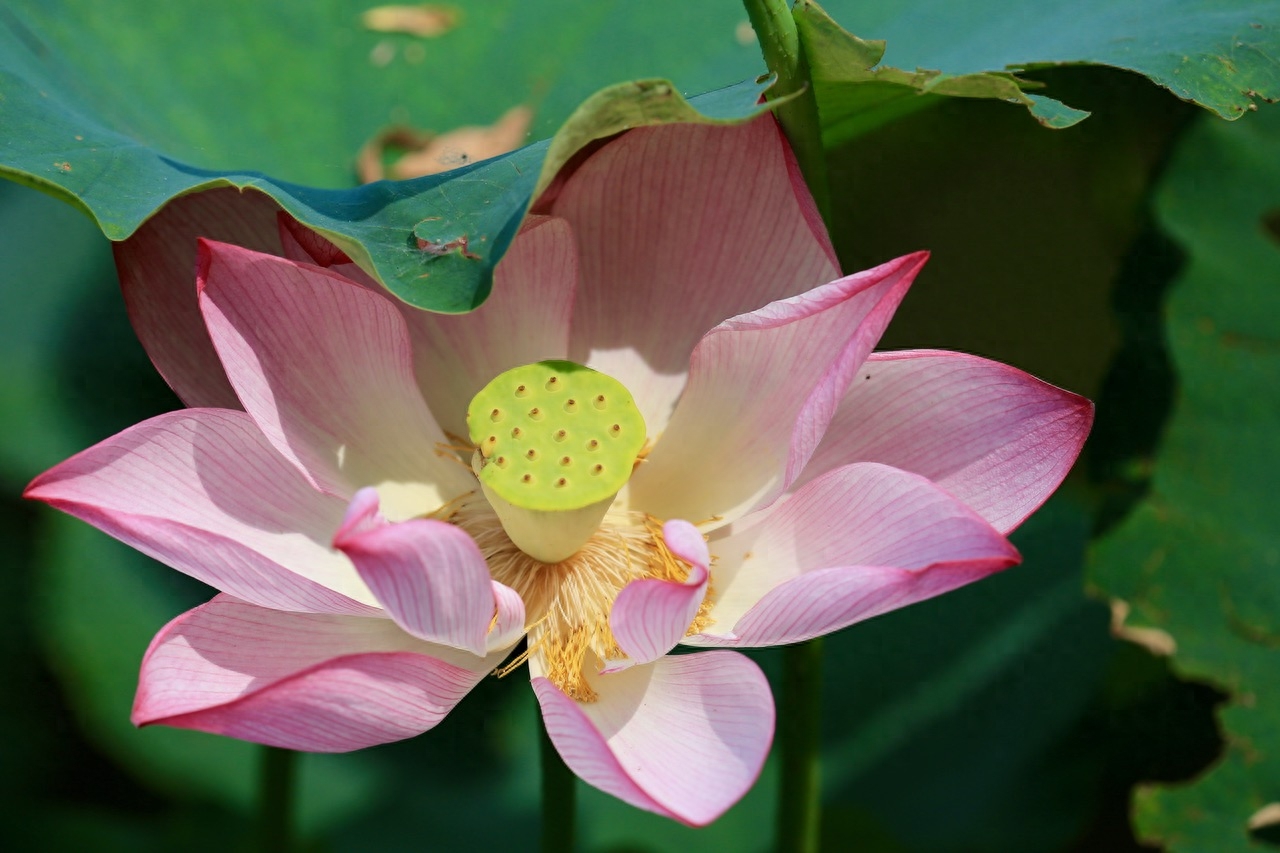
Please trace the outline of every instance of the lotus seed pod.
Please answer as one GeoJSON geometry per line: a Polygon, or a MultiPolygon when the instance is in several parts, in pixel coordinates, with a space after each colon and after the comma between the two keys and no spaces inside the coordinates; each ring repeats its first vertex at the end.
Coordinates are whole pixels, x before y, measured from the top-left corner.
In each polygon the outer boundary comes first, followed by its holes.
{"type": "Polygon", "coordinates": [[[477,449],[472,463],[485,493],[514,543],[535,558],[551,563],[572,555],[594,532],[613,498],[627,482],[647,436],[644,421],[627,389],[609,376],[569,361],[544,361],[511,369],[497,376],[474,397],[467,411],[469,438],[477,449]]]}

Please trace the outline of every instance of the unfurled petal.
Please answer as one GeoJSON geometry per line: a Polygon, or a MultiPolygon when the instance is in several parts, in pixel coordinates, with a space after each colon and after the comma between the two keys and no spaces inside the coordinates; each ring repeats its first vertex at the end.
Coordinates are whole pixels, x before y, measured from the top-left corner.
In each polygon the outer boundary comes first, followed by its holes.
{"type": "Polygon", "coordinates": [[[578,240],[582,287],[574,308],[570,358],[613,376],[630,389],[654,437],[661,433],[684,386],[691,352],[702,335],[722,320],[839,277],[838,264],[792,156],[772,115],[741,126],[673,125],[635,129],[605,144],[569,175],[548,208],[568,220],[578,240]]]}
{"type": "Polygon", "coordinates": [[[341,752],[402,739],[432,728],[500,659],[500,655],[487,658],[419,642],[383,618],[287,613],[256,607],[224,595],[175,619],[156,636],[144,658],[133,713],[135,725],[161,724],[204,731],[295,750],[341,752]]]}
{"type": "MultiPolygon", "coordinates": [[[[415,370],[423,397],[443,428],[457,435],[467,435],[465,414],[472,397],[497,375],[516,366],[544,360],[565,358],[568,352],[569,324],[578,281],[577,252],[572,231],[565,220],[544,216],[529,216],[496,270],[490,297],[476,311],[454,315],[438,314],[399,304],[408,326],[413,348],[415,370]]],[[[338,248],[289,218],[282,218],[281,235],[287,256],[324,266],[380,292],[382,288],[345,257],[338,248]]]]}
{"type": "Polygon", "coordinates": [[[667,431],[630,481],[632,506],[659,517],[729,520],[778,497],[799,474],[817,445],[858,367],[865,361],[928,255],[919,252],[723,322],[701,340],[691,356],[689,381],[667,431]]]}
{"type": "Polygon", "coordinates": [[[706,595],[710,557],[705,540],[693,524],[680,520],[670,520],[663,525],[663,537],[669,549],[678,557],[691,565],[690,573],[684,582],[645,579],[633,581],[621,590],[610,612],[610,629],[621,650],[626,653],[628,660],[607,663],[603,672],[612,673],[632,665],[652,662],[673,649],[685,636],[696,616],[706,595]]]}
{"type": "Polygon", "coordinates": [[[758,667],[744,656],[730,652],[709,652],[700,654],[665,657],[652,664],[610,675],[588,676],[599,697],[594,703],[579,703],[567,697],[548,680],[534,675],[533,684],[550,738],[567,765],[584,781],[637,807],[696,826],[707,825],[740,799],[757,778],[771,743],[774,726],[774,708],[768,684],[758,667]]]}
{"type": "Polygon", "coordinates": [[[692,644],[773,645],[801,641],[941,593],[1014,565],[1020,557],[1008,540],[972,510],[921,476],[878,464],[860,463],[839,468],[815,479],[777,505],[744,520],[733,533],[711,544],[717,559],[713,580],[717,594],[711,612],[712,628],[688,641],[692,644]]]}
{"type": "Polygon", "coordinates": [[[344,613],[376,613],[375,600],[347,559],[327,546],[343,515],[346,502],[318,491],[268,443],[246,412],[215,409],[167,413],[131,428],[75,456],[38,477],[27,489],[26,496],[44,501],[90,523],[143,552],[218,589],[262,606],[286,610],[344,613]]]}
{"type": "MultiPolygon", "coordinates": [[[[347,555],[384,609],[405,631],[423,640],[456,648],[481,656],[486,654],[489,630],[496,616],[495,590],[483,555],[470,535],[452,524],[432,519],[412,519],[391,525],[377,515],[378,502],[368,500],[372,489],[359,491],[344,522],[334,537],[334,546],[347,555]]],[[[518,618],[523,620],[523,605],[518,618]]]]}
{"type": "Polygon", "coordinates": [[[407,308],[417,374],[424,397],[445,428],[459,435],[467,435],[465,416],[470,401],[491,379],[511,368],[548,359],[564,359],[568,353],[570,316],[578,283],[577,253],[572,230],[563,219],[531,216],[496,269],[491,296],[475,311],[458,315],[444,315],[407,308]]]}
{"type": "Polygon", "coordinates": [[[227,245],[202,241],[198,269],[200,301],[214,344],[243,405],[279,452],[297,465],[318,487],[348,496],[361,486],[379,484],[385,513],[394,520],[422,514],[472,487],[466,470],[437,451],[445,439],[417,391],[407,333],[401,315],[388,300],[337,275],[305,265],[227,245]]]}
{"type": "Polygon", "coordinates": [[[865,461],[880,462],[924,475],[977,511],[1002,533],[1012,530],[1045,501],[1065,477],[1081,449],[1092,423],[1093,407],[1088,400],[1048,384],[1007,365],[964,354],[934,351],[874,353],[855,377],[799,484],[843,464],[865,461]]]}
{"type": "Polygon", "coordinates": [[[196,264],[197,237],[218,240],[265,252],[279,252],[276,224],[278,205],[266,194],[221,187],[172,199],[129,238],[113,246],[124,298],[135,332],[161,375],[189,407],[241,408],[237,396],[229,384],[211,342],[197,304],[193,274],[196,264]]]}

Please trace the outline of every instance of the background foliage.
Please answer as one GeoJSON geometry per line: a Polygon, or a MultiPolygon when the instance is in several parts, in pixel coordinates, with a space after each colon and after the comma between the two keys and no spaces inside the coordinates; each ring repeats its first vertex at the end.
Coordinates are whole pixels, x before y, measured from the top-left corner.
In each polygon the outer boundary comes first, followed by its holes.
{"type": "MultiPolygon", "coordinates": [[[[831,850],[916,851],[1265,850],[1271,829],[1248,830],[1249,818],[1280,796],[1278,654],[1280,507],[1272,497],[1280,422],[1280,112],[1259,102],[1280,96],[1280,2],[843,0],[797,10],[811,44],[833,189],[835,241],[848,270],[927,246],[935,254],[883,345],[948,347],[1000,358],[1099,400],[1097,428],[1074,480],[1015,536],[1026,565],[976,586],[845,631],[826,644],[825,839],[831,850]],[[1130,616],[1118,630],[1110,601],[1124,600],[1130,616]]],[[[432,38],[367,30],[361,2],[104,4],[67,1],[0,8],[0,168],[17,183],[0,183],[0,241],[6,262],[0,287],[0,476],[7,561],[0,601],[4,791],[0,833],[33,849],[226,850],[246,838],[256,754],[246,745],[186,731],[133,730],[126,720],[139,658],[152,632],[208,591],[79,524],[16,497],[34,473],[139,419],[179,404],[153,372],[127,326],[103,232],[119,239],[172,195],[220,180],[263,187],[364,251],[394,290],[399,280],[357,222],[412,227],[421,205],[490,206],[489,221],[462,225],[496,234],[522,212],[543,161],[614,128],[606,118],[691,118],[680,97],[752,79],[764,69],[737,2],[469,3],[453,30],[432,38]],[[438,130],[490,122],[518,102],[536,107],[530,139],[549,138],[596,89],[637,78],[669,78],[675,87],[655,102],[653,86],[616,88],[547,144],[437,178],[356,190],[354,159],[362,143],[389,123],[438,130]]],[[[533,848],[537,828],[536,717],[529,692],[490,678],[433,734],[349,756],[307,757],[303,764],[303,828],[313,850],[533,848]]],[[[581,815],[586,850],[688,850],[692,833],[584,788],[581,815]]],[[[771,763],[753,793],[695,840],[714,849],[765,850],[777,772],[771,763]]],[[[693,103],[709,119],[731,119],[754,110],[754,84],[693,103]]],[[[448,269],[458,304],[484,296],[484,270],[448,269]]]]}

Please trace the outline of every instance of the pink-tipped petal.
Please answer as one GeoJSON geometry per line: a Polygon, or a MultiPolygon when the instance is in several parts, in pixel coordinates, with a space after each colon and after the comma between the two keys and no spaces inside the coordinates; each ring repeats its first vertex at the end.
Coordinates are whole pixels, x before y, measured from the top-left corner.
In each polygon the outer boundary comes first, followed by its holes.
{"type": "Polygon", "coordinates": [[[208,334],[196,300],[195,278],[197,237],[215,239],[266,252],[280,251],[276,228],[277,204],[267,195],[254,191],[243,191],[233,188],[217,188],[174,198],[127,239],[113,245],[123,295],[135,332],[161,375],[189,407],[241,408],[237,396],[228,382],[208,334]]]}
{"type": "Polygon", "coordinates": [[[280,457],[245,412],[216,409],[171,412],[141,423],[69,459],[37,478],[28,488],[25,496],[41,500],[80,518],[153,557],[220,590],[262,606],[286,610],[343,613],[377,613],[375,599],[346,558],[328,547],[329,539],[343,517],[345,501],[315,490],[292,465],[280,457]]]}
{"type": "Polygon", "coordinates": [[[663,527],[663,537],[672,553],[692,566],[685,582],[647,579],[632,581],[619,594],[609,614],[610,630],[627,659],[607,662],[602,673],[614,673],[633,665],[649,663],[665,655],[685,637],[706,595],[710,557],[705,540],[694,525],[682,520],[668,520],[663,527]]]}
{"type": "Polygon", "coordinates": [[[465,415],[472,398],[495,376],[513,367],[549,359],[564,359],[568,354],[569,325],[578,278],[577,252],[573,234],[565,220],[549,217],[530,217],[497,267],[490,297],[475,311],[458,315],[437,314],[405,307],[413,345],[416,371],[424,397],[444,428],[462,436],[467,434],[465,415]]]}
{"type": "Polygon", "coordinates": [[[721,323],[701,340],[691,356],[689,381],[667,430],[630,482],[632,506],[657,516],[729,521],[778,497],[798,475],[816,447],[857,369],[869,354],[928,255],[918,252],[721,323]]]}
{"type": "Polygon", "coordinates": [[[569,175],[550,206],[551,212],[568,220],[578,239],[582,287],[574,308],[570,357],[617,378],[632,392],[653,436],[661,434],[685,383],[690,354],[703,334],[724,319],[802,292],[839,276],[839,266],[819,222],[775,118],[766,116],[741,126],[671,125],[634,129],[602,146],[569,175]]]}
{"type": "Polygon", "coordinates": [[[758,667],[746,657],[728,651],[669,657],[613,675],[589,677],[600,698],[592,703],[576,703],[543,677],[532,679],[549,736],[567,765],[584,781],[634,806],[698,827],[710,823],[741,798],[757,778],[771,743],[774,726],[774,708],[768,684],[758,667]]]}
{"type": "Polygon", "coordinates": [[[979,515],[923,477],[879,464],[861,463],[841,467],[811,481],[784,501],[743,521],[733,533],[711,544],[717,559],[713,580],[717,591],[708,631],[687,641],[694,645],[719,644],[762,646],[794,642],[833,631],[878,614],[928,598],[1016,564],[1020,558],[1012,544],[979,515]]]}
{"type": "Polygon", "coordinates": [[[458,526],[432,519],[413,519],[394,524],[376,521],[377,505],[370,506],[363,491],[348,513],[346,522],[334,537],[333,544],[353,561],[358,573],[393,620],[406,631],[420,639],[484,655],[496,605],[493,586],[484,557],[473,539],[458,526]]]}
{"type": "Polygon", "coordinates": [[[797,486],[827,471],[851,462],[872,461],[919,473],[969,505],[1002,532],[1008,533],[1042,504],[1064,479],[1082,448],[1094,415],[1090,401],[1048,384],[1010,366],[969,355],[936,351],[906,351],[873,354],[856,376],[797,486]]]}
{"type": "Polygon", "coordinates": [[[302,470],[318,488],[349,496],[360,486],[380,485],[385,515],[398,520],[427,512],[472,487],[468,473],[435,451],[446,439],[420,396],[413,374],[409,341],[401,314],[389,300],[338,275],[305,265],[227,245],[201,241],[199,271],[200,301],[214,344],[243,405],[278,451],[302,470]]]}
{"type": "Polygon", "coordinates": [[[433,727],[498,661],[497,657],[482,658],[424,643],[402,632],[389,619],[289,613],[260,608],[224,595],[173,620],[155,637],[144,658],[132,718],[136,725],[160,724],[193,729],[291,749],[320,752],[341,752],[407,738],[433,727]]]}

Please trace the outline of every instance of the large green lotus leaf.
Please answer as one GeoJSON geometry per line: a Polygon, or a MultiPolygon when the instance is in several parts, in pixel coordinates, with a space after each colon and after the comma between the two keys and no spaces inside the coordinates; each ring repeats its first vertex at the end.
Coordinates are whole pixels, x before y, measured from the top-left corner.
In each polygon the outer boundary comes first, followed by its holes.
{"type": "MultiPolygon", "coordinates": [[[[162,99],[153,92],[154,81],[135,90],[118,86],[128,69],[97,69],[86,77],[83,63],[113,58],[120,47],[76,41],[80,30],[61,19],[41,21],[57,38],[50,43],[12,16],[0,19],[0,173],[75,203],[89,214],[111,240],[124,239],[170,197],[228,184],[267,193],[294,217],[327,236],[401,298],[420,307],[449,312],[471,311],[487,297],[494,267],[506,249],[532,196],[579,146],[635,125],[682,121],[738,121],[758,113],[762,83],[749,82],[701,96],[695,109],[665,80],[617,84],[586,101],[555,138],[501,157],[414,180],[376,183],[348,190],[318,190],[237,168],[245,163],[279,174],[344,181],[281,162],[282,149],[289,163],[340,161],[342,146],[322,132],[335,117],[327,116],[317,128],[305,122],[289,128],[276,108],[307,93],[285,87],[290,79],[325,64],[323,52],[272,52],[269,47],[289,43],[286,22],[247,14],[238,19],[245,33],[202,33],[201,68],[166,67],[150,52],[165,44],[164,31],[127,29],[153,64],[135,72],[148,80],[160,77],[173,87],[162,99]],[[198,100],[216,71],[271,77],[268,62],[286,78],[245,96],[252,106],[241,112],[225,105],[228,94],[198,100]],[[232,141],[214,146],[201,129],[201,119],[216,119],[232,141]],[[316,133],[310,152],[293,150],[292,134],[316,133]],[[255,120],[268,121],[270,133],[255,125],[255,120]]],[[[339,44],[352,28],[329,16],[306,17],[306,24],[339,44]]],[[[160,18],[176,27],[185,20],[168,7],[160,18]]],[[[332,102],[313,92],[307,110],[332,102]]],[[[340,119],[360,127],[361,109],[340,119]]],[[[368,87],[398,91],[389,79],[368,87]]],[[[335,90],[360,84],[330,79],[335,90]]]]}
{"type": "Polygon", "coordinates": [[[1235,118],[1254,108],[1256,99],[1280,99],[1280,2],[1273,0],[974,0],[833,0],[825,4],[836,21],[859,36],[887,41],[886,61],[897,68],[939,69],[949,75],[970,75],[988,71],[1019,70],[1066,64],[1107,65],[1140,73],[1184,99],[1196,102],[1226,118],[1235,118]]]}
{"type": "Polygon", "coordinates": [[[1173,663],[1184,676],[1208,681],[1229,690],[1232,699],[1220,715],[1227,747],[1218,764],[1191,785],[1146,790],[1136,800],[1139,832],[1177,851],[1230,851],[1262,848],[1247,830],[1250,819],[1280,795],[1280,525],[1280,505],[1275,495],[1280,469],[1277,440],[1280,435],[1280,157],[1280,110],[1270,109],[1239,125],[1202,121],[1181,143],[1155,199],[1159,222],[1188,252],[1188,264],[1172,286],[1166,306],[1166,336],[1178,385],[1172,414],[1157,452],[1149,494],[1124,521],[1096,545],[1091,576],[1106,594],[1131,604],[1130,624],[1165,631],[1177,645],[1173,663]]]}
{"type": "Polygon", "coordinates": [[[917,69],[909,71],[880,64],[886,49],[885,41],[866,41],[842,29],[819,5],[808,0],[798,0],[793,13],[807,53],[822,118],[824,142],[831,147],[947,97],[999,100],[1024,105],[1044,126],[1059,129],[1072,126],[1090,115],[1051,98],[1027,94],[1026,88],[1039,88],[1042,84],[1020,80],[1010,73],[982,71],[957,75],[936,70],[917,69]]]}
{"type": "MultiPolygon", "coordinates": [[[[602,4],[501,0],[461,8],[453,28],[433,38],[372,31],[361,22],[369,2],[341,0],[304,4],[224,3],[213,10],[193,2],[94,4],[86,0],[28,1],[4,9],[0,23],[0,173],[53,193],[89,212],[111,239],[122,239],[173,196],[227,183],[268,193],[300,220],[328,235],[404,300],[436,311],[463,311],[480,303],[536,184],[581,142],[644,122],[741,119],[755,111],[758,87],[749,84],[688,106],[677,91],[703,91],[757,74],[761,66],[741,9],[734,2],[602,4]],[[417,181],[330,192],[303,189],[302,185],[349,186],[356,149],[379,128],[396,123],[441,130],[491,122],[506,106],[527,102],[539,110],[534,136],[548,135],[592,91],[612,81],[658,74],[677,82],[622,87],[592,104],[555,143],[417,181]]],[[[878,122],[938,96],[1000,97],[1026,105],[1046,124],[1065,127],[1081,114],[1040,95],[1026,95],[1011,75],[979,73],[1051,60],[1113,63],[1151,76],[1187,96],[1233,115],[1244,90],[1273,93],[1274,3],[1210,15],[1200,4],[1092,3],[1087,11],[1029,0],[950,5],[934,2],[854,3],[840,0],[832,5],[836,19],[860,33],[892,39],[895,62],[940,71],[915,73],[866,68],[865,43],[849,42],[819,63],[825,108],[846,136],[872,113],[878,122]]]]}

